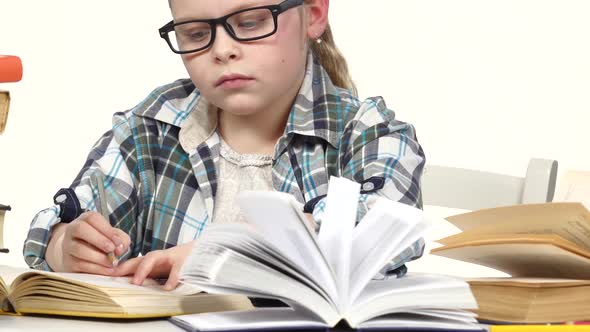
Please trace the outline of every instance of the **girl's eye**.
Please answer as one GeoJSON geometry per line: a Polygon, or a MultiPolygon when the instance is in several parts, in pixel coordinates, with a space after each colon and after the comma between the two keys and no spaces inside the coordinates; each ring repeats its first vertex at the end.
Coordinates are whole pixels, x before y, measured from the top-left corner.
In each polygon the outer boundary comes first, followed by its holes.
{"type": "Polygon", "coordinates": [[[182,34],[189,40],[196,41],[200,41],[204,39],[207,39],[210,33],[209,29],[205,30],[187,31],[182,34]]]}
{"type": "Polygon", "coordinates": [[[238,27],[242,29],[251,29],[255,28],[261,24],[261,20],[243,20],[238,23],[238,27]]]}
{"type": "Polygon", "coordinates": [[[209,31],[199,31],[192,33],[191,36],[192,39],[200,40],[205,38],[209,35],[209,31]]]}

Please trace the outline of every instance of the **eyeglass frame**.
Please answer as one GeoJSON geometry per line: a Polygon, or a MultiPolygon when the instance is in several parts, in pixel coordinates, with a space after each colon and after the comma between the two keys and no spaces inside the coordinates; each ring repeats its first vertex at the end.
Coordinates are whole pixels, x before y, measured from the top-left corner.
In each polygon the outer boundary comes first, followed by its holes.
{"type": "Polygon", "coordinates": [[[265,38],[275,34],[278,29],[278,15],[292,8],[302,5],[305,0],[285,0],[276,5],[256,6],[258,7],[245,8],[231,13],[218,18],[210,19],[202,19],[188,20],[175,23],[174,19],[158,29],[160,37],[164,39],[172,51],[177,54],[185,54],[199,52],[212,46],[216,36],[217,25],[221,25],[228,34],[233,39],[237,41],[252,41],[265,38]],[[238,38],[231,26],[226,20],[230,17],[240,13],[252,10],[257,10],[260,9],[268,9],[273,17],[274,25],[273,31],[261,36],[246,38],[238,38]],[[170,39],[169,33],[175,30],[175,27],[179,25],[188,24],[189,23],[207,23],[211,29],[211,38],[207,45],[193,50],[187,50],[183,51],[179,50],[175,50],[170,39]]]}

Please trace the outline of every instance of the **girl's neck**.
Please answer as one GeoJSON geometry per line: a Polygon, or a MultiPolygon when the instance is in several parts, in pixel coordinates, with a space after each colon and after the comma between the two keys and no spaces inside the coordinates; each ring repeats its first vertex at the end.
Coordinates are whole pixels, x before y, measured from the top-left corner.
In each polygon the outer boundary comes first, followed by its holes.
{"type": "Polygon", "coordinates": [[[274,147],[279,138],[283,135],[289,113],[290,107],[279,110],[269,110],[249,115],[238,115],[221,110],[219,110],[218,119],[219,119],[218,126],[221,135],[227,144],[231,146],[236,152],[243,154],[259,154],[272,155],[274,151],[274,147]]]}
{"type": "Polygon", "coordinates": [[[218,127],[221,135],[227,144],[235,151],[242,154],[260,154],[273,155],[275,146],[279,138],[283,135],[290,111],[303,81],[305,72],[303,70],[296,83],[268,108],[253,113],[248,115],[240,115],[220,109],[218,115],[218,127]]]}

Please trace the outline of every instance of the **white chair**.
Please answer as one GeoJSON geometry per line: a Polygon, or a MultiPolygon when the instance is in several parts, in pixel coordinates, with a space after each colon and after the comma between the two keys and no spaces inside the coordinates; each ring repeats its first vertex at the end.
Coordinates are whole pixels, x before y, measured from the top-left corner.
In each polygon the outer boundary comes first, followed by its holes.
{"type": "MultiPolygon", "coordinates": [[[[427,165],[422,178],[422,194],[425,210],[431,213],[448,215],[449,209],[453,210],[453,214],[465,212],[456,210],[473,210],[525,203],[538,203],[552,201],[555,189],[558,161],[539,159],[530,159],[525,177],[519,177],[501,174],[458,168],[434,165],[427,165]]],[[[487,277],[507,277],[505,273],[486,267],[429,254],[431,248],[441,246],[433,241],[459,232],[459,228],[447,223],[436,223],[425,236],[426,242],[426,250],[423,257],[407,264],[408,269],[415,272],[438,273],[470,278],[487,277]]]]}
{"type": "Polygon", "coordinates": [[[554,196],[558,164],[556,160],[539,159],[533,158],[529,163],[525,177],[520,177],[460,168],[434,165],[427,165],[422,178],[422,197],[424,205],[428,205],[460,209],[471,210],[518,204],[550,202],[554,196]]]}

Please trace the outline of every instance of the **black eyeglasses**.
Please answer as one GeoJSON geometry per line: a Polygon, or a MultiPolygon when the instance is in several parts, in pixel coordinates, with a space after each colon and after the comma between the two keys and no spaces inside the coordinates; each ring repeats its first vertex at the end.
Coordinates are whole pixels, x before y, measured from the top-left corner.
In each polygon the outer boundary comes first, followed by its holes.
{"type": "Polygon", "coordinates": [[[277,5],[262,6],[244,9],[237,11],[216,19],[192,20],[175,23],[171,21],[159,29],[160,37],[164,39],[174,53],[183,54],[201,51],[211,46],[215,39],[217,25],[221,24],[230,36],[237,41],[251,41],[265,38],[273,34],[277,31],[277,25],[278,15],[292,8],[303,4],[304,0],[286,0],[277,5]]]}

